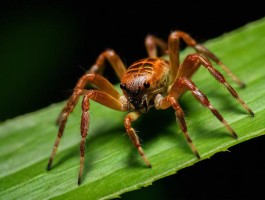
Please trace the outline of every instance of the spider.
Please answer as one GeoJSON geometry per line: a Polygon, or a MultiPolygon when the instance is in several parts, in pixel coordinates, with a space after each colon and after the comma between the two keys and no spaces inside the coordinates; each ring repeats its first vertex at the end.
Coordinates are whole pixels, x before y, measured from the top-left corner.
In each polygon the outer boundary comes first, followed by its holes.
{"type": "Polygon", "coordinates": [[[198,102],[209,109],[212,113],[226,128],[231,133],[232,137],[237,138],[237,134],[217,110],[212,105],[206,96],[199,90],[191,79],[193,75],[201,65],[219,82],[224,85],[230,93],[244,108],[250,115],[255,116],[252,111],[241,98],[220,72],[211,64],[210,59],[222,68],[241,88],[246,85],[238,78],[210,51],[204,46],[196,42],[188,33],[180,31],[174,31],[169,34],[168,43],[153,35],[147,35],[145,39],[145,46],[149,57],[134,62],[128,69],[114,50],[110,49],[103,51],[97,58],[95,63],[78,81],[70,98],[58,117],[57,122],[59,129],[58,134],[46,169],[50,170],[56,152],[64,131],[68,116],[73,110],[77,103],[80,96],[83,96],[82,105],[81,128],[80,157],[80,166],[78,178],[78,185],[80,185],[83,170],[86,138],[89,129],[90,113],[90,100],[93,100],[112,109],[120,111],[129,111],[124,120],[124,126],[127,134],[147,166],[151,168],[151,164],[145,155],[135,131],[131,124],[140,117],[141,113],[146,113],[152,106],[156,109],[166,109],[170,107],[174,109],[177,121],[180,128],[184,134],[191,149],[199,160],[200,156],[189,135],[186,124],[183,111],[178,101],[182,94],[189,90],[198,102]],[[121,96],[119,93],[109,81],[100,74],[106,62],[112,66],[120,81],[120,87],[123,93],[121,96]],[[179,44],[181,38],[187,45],[193,48],[197,52],[187,55],[183,62],[180,64],[179,53],[179,44]],[[169,54],[169,61],[158,56],[158,50],[162,51],[162,55],[169,54]],[[95,89],[84,89],[89,84],[95,85],[95,89]]]}

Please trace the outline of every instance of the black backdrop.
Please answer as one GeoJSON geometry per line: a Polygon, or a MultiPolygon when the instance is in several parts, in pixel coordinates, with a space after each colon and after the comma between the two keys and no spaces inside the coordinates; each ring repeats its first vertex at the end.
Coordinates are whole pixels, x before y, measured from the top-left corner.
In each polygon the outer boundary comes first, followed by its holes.
{"type": "MultiPolygon", "coordinates": [[[[62,3],[51,1],[36,2],[32,1],[4,1],[0,8],[0,72],[1,80],[0,122],[25,113],[31,112],[63,100],[68,97],[77,80],[93,63],[100,52],[107,48],[114,48],[127,65],[138,59],[146,56],[144,45],[144,38],[149,32],[165,39],[172,30],[179,29],[189,33],[200,42],[216,37],[265,16],[263,7],[254,1],[243,3],[234,3],[230,1],[198,1],[194,3],[189,1],[144,1],[140,2],[132,1],[126,1],[119,3],[92,1],[86,4],[79,1],[70,1],[62,3]]],[[[186,199],[190,197],[229,197],[233,198],[239,197],[239,193],[246,195],[262,194],[260,185],[263,181],[265,165],[264,161],[264,137],[255,139],[230,149],[231,153],[216,154],[212,159],[201,162],[192,167],[180,171],[177,176],[168,177],[141,191],[133,192],[123,196],[128,199],[135,195],[141,196],[157,192],[156,188],[160,188],[160,192],[168,196],[182,197],[186,199]]]]}

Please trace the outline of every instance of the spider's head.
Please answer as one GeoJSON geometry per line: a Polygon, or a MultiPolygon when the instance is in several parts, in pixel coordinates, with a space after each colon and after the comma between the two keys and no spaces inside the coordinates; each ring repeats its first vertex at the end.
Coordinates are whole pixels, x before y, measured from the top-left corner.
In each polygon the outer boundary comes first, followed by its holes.
{"type": "Polygon", "coordinates": [[[140,77],[136,78],[138,79],[134,79],[134,81],[128,82],[130,81],[120,83],[120,87],[123,91],[124,96],[127,98],[128,102],[132,105],[135,110],[141,110],[147,112],[149,108],[151,105],[152,96],[150,92],[152,89],[149,81],[147,81],[140,77]]]}

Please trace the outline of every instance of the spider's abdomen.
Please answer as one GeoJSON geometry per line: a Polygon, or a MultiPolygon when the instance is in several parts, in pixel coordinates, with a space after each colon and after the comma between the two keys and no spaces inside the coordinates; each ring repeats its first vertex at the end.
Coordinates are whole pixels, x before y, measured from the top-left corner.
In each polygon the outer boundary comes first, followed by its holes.
{"type": "Polygon", "coordinates": [[[130,66],[127,71],[127,74],[131,74],[134,76],[144,75],[148,75],[148,74],[161,77],[161,76],[165,75],[165,72],[167,75],[168,69],[168,63],[166,60],[158,58],[146,58],[138,61],[137,61],[130,66]]]}
{"type": "Polygon", "coordinates": [[[137,61],[130,66],[127,71],[123,77],[121,82],[126,84],[129,87],[133,88],[138,87],[144,84],[144,83],[148,83],[152,89],[158,88],[165,87],[169,74],[169,64],[166,60],[159,58],[146,58],[138,61],[137,61]]]}
{"type": "Polygon", "coordinates": [[[147,58],[137,61],[130,66],[127,71],[124,75],[121,80],[121,87],[125,96],[129,102],[133,105],[135,109],[142,111],[147,111],[149,107],[153,105],[153,99],[155,95],[159,93],[163,94],[167,90],[169,75],[169,68],[170,68],[169,64],[166,60],[159,58],[147,58]]]}

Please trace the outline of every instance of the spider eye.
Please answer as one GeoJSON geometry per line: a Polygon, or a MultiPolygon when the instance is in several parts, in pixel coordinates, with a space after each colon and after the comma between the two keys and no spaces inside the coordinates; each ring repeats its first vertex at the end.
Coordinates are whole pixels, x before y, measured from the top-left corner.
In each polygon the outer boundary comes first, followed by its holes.
{"type": "Polygon", "coordinates": [[[145,88],[149,88],[150,87],[150,83],[149,82],[145,82],[144,85],[145,88]]]}
{"type": "Polygon", "coordinates": [[[126,84],[122,83],[121,82],[120,87],[122,90],[126,90],[126,84]]]}

